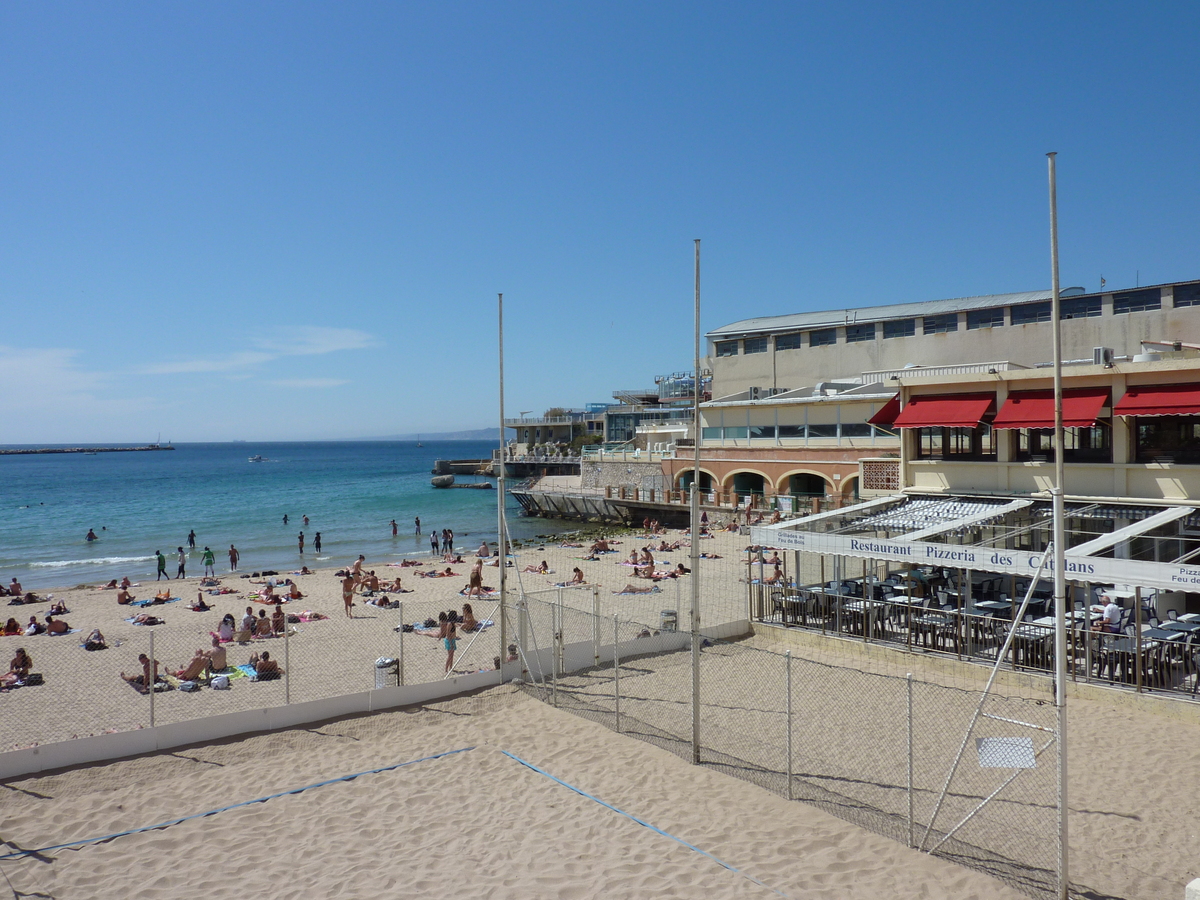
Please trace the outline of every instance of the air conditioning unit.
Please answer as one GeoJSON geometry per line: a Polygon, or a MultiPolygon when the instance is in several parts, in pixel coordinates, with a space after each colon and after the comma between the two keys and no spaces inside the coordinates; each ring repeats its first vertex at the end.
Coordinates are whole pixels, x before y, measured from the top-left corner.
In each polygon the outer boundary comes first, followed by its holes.
{"type": "Polygon", "coordinates": [[[762,398],[762,389],[759,387],[749,387],[749,399],[753,402],[762,398]]]}
{"type": "Polygon", "coordinates": [[[1107,368],[1113,367],[1114,361],[1114,349],[1106,347],[1097,347],[1093,349],[1093,365],[1101,365],[1107,368]]]}

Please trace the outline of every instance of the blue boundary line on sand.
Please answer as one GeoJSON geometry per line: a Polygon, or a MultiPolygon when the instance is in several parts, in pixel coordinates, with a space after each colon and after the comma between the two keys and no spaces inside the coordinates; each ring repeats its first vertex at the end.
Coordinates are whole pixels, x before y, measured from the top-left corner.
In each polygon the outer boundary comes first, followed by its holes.
{"type": "Polygon", "coordinates": [[[193,819],[200,818],[306,791],[315,788],[352,780],[362,776],[391,771],[418,763],[437,759],[473,750],[473,746],[445,752],[380,768],[368,770],[320,782],[211,810],[174,819],[154,825],[113,833],[108,835],[30,850],[24,850],[0,856],[0,861],[4,861],[40,853],[107,841],[123,836],[137,834],[172,826],[193,819]]]}
{"type": "Polygon", "coordinates": [[[500,752],[517,762],[586,798],[593,801],[618,814],[660,835],[670,839],[693,851],[698,853],[730,871],[743,877],[781,896],[791,900],[789,896],[781,891],[742,871],[707,852],[702,849],[600,799],[571,784],[564,781],[533,764],[501,748],[500,752]]]}

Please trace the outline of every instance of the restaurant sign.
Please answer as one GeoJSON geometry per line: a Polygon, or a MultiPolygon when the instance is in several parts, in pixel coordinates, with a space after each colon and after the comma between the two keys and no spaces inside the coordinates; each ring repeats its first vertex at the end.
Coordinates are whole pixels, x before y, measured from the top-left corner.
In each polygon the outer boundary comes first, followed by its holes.
{"type": "MultiPolygon", "coordinates": [[[[820,554],[894,561],[916,566],[937,566],[1017,575],[1034,576],[1043,557],[1041,552],[1000,549],[986,547],[899,540],[759,527],[750,529],[753,544],[781,550],[798,550],[820,554]]],[[[1096,583],[1124,583],[1169,590],[1200,592],[1200,566],[1071,555],[1069,551],[1064,562],[1067,580],[1096,583]]],[[[1048,560],[1043,570],[1043,578],[1053,577],[1053,562],[1048,560]]]]}

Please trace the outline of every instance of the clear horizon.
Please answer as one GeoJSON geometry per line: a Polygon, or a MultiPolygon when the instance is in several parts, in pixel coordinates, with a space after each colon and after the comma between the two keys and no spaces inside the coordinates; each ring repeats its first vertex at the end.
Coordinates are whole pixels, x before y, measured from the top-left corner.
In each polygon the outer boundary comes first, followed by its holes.
{"type": "Polygon", "coordinates": [[[703,330],[751,317],[1048,288],[1050,277],[1045,153],[1057,151],[1062,285],[1120,288],[1198,278],[1196,197],[1199,82],[1191,71],[1200,7],[1172,1],[1147,7],[1093,4],[741,6],[712,2],[576,6],[547,3],[408,5],[382,3],[176,6],[137,1],[115,7],[51,2],[0,6],[0,71],[6,139],[0,146],[0,298],[7,328],[0,338],[0,413],[5,440],[22,444],[143,443],[160,433],[177,441],[358,439],[363,433],[437,433],[489,427],[497,412],[497,291],[505,294],[506,408],[510,416],[601,401],[692,365],[692,239],[703,239],[703,330]]]}

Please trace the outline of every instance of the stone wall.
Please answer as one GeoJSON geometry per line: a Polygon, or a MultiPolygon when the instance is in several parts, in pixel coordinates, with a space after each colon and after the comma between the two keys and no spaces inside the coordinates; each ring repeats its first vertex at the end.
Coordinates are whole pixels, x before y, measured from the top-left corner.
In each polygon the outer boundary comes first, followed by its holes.
{"type": "Polygon", "coordinates": [[[628,489],[639,488],[644,494],[652,489],[661,494],[668,486],[663,474],[661,462],[630,461],[584,462],[581,467],[582,486],[584,490],[624,487],[628,489]]]}

